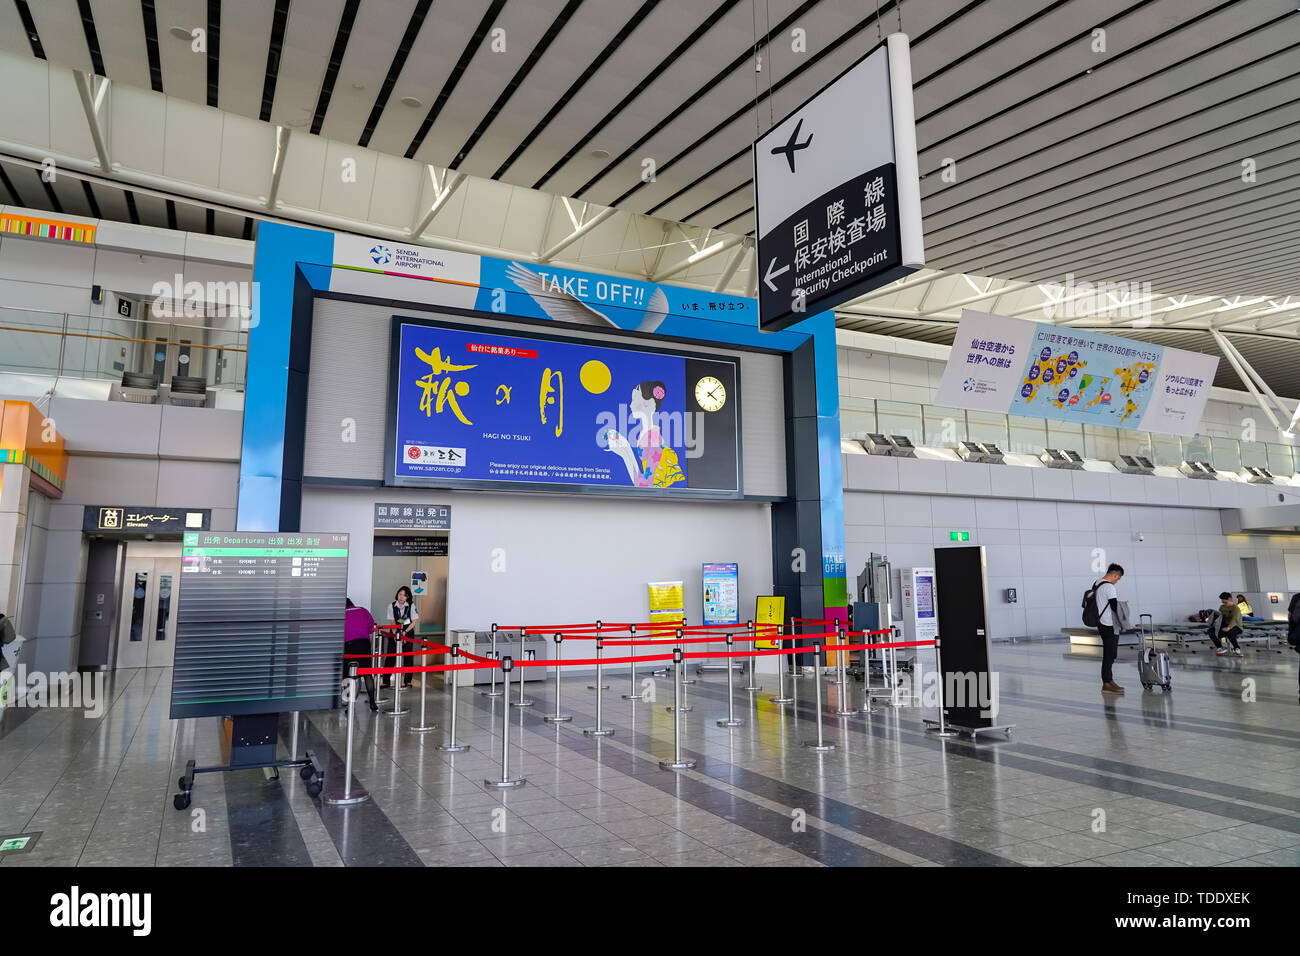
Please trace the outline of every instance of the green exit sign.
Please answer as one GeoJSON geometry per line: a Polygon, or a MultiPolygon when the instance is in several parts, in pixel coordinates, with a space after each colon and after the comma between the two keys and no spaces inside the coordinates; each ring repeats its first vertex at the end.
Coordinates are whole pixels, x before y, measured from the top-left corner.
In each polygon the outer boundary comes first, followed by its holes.
{"type": "Polygon", "coordinates": [[[950,541],[967,542],[970,540],[970,531],[950,531],[950,541]]]}

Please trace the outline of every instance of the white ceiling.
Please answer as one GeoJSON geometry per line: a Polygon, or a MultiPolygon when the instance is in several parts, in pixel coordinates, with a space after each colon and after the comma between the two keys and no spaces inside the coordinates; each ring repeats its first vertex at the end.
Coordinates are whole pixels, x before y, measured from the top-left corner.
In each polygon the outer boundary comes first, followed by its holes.
{"type": "MultiPolygon", "coordinates": [[[[242,236],[257,218],[279,217],[408,238],[441,189],[466,174],[419,238],[533,258],[602,208],[618,210],[557,255],[564,262],[746,292],[752,285],[749,250],[736,242],[753,228],[750,141],[900,26],[911,38],[927,259],[937,271],[1042,283],[1079,279],[1149,282],[1162,295],[1300,299],[1300,17],[1296,0],[915,0],[875,4],[854,0],[181,0],[0,0],[0,78],[11,95],[0,106],[0,168],[19,195],[0,200],[90,215],[92,197],[106,218],[131,218],[124,191],[129,189],[139,221],[242,236]],[[113,81],[99,116],[113,168],[101,169],[71,70],[103,74],[113,81]],[[71,175],[46,188],[30,165],[46,154],[67,162],[71,175]],[[268,205],[278,126],[290,131],[279,191],[268,205]],[[206,30],[206,53],[174,33],[206,30]],[[346,160],[357,162],[355,183],[338,175],[346,160]],[[654,182],[641,180],[646,159],[655,162],[654,182]],[[796,28],[806,34],[806,52],[793,49],[796,28]],[[720,241],[730,242],[719,255],[697,256],[720,241]],[[572,213],[555,197],[573,197],[572,213]]],[[[1294,335],[1294,325],[1237,327],[1233,335],[1294,335]]],[[[849,311],[881,305],[887,288],[849,311]]]]}

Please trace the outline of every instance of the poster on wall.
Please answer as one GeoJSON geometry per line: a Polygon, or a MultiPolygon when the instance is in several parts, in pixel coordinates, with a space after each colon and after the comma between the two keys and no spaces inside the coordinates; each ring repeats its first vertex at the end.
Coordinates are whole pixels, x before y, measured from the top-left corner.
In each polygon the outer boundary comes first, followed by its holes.
{"type": "Polygon", "coordinates": [[[501,483],[591,486],[633,492],[740,494],[737,363],[670,352],[594,345],[585,340],[484,332],[482,328],[433,323],[394,316],[390,378],[392,419],[387,477],[392,484],[501,483]]]}
{"type": "Polygon", "coordinates": [[[651,623],[670,623],[681,622],[684,618],[684,584],[681,580],[670,582],[648,582],[649,610],[651,623]]]}
{"type": "Polygon", "coordinates": [[[962,318],[936,398],[937,405],[1012,414],[1080,424],[1188,435],[1197,431],[1217,370],[1217,357],[1152,344],[1135,339],[963,310],[962,318]]]}
{"type": "Polygon", "coordinates": [[[738,565],[734,563],[706,563],[702,565],[703,624],[735,624],[739,622],[738,609],[738,565]]]}
{"type": "MultiPolygon", "coordinates": [[[[755,624],[775,625],[778,629],[784,627],[785,607],[785,596],[758,596],[756,604],[755,624]]],[[[756,647],[763,649],[776,649],[780,647],[780,638],[756,640],[756,647]]]]}

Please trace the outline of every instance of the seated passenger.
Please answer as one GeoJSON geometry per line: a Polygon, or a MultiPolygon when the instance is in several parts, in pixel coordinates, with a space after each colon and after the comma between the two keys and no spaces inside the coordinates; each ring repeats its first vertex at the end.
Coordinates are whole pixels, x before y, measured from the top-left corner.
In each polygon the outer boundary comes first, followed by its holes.
{"type": "Polygon", "coordinates": [[[1230,592],[1222,592],[1220,595],[1221,605],[1211,620],[1208,630],[1209,637],[1216,647],[1215,656],[1224,656],[1229,650],[1223,645],[1223,638],[1227,638],[1231,644],[1233,654],[1237,657],[1244,657],[1243,653],[1239,646],[1238,639],[1242,631],[1241,625],[1242,615],[1230,592]]]}
{"type": "Polygon", "coordinates": [[[1251,605],[1244,594],[1237,594],[1237,605],[1242,615],[1244,621],[1260,622],[1265,619],[1253,615],[1253,609],[1251,605]]]}

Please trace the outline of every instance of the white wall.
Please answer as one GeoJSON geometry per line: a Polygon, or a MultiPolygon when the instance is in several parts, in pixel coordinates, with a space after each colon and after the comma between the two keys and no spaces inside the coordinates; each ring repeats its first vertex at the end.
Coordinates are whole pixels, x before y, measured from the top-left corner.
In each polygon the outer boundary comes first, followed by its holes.
{"type": "Polygon", "coordinates": [[[1117,561],[1127,570],[1119,591],[1136,615],[1150,612],[1158,623],[1182,620],[1200,608],[1215,606],[1221,590],[1243,591],[1240,557],[1257,557],[1263,591],[1287,591],[1283,552],[1300,549],[1300,537],[1223,535],[1218,509],[958,495],[847,491],[845,497],[846,551],[849,578],[853,581],[872,551],[887,554],[895,568],[933,565],[934,548],[960,546],[950,540],[950,531],[970,531],[970,545],[984,545],[988,564],[989,622],[992,639],[1059,634],[1061,628],[1081,626],[1078,604],[1082,593],[1099,575],[1093,568],[1117,561]],[[1004,602],[1004,589],[1017,588],[1019,600],[1014,606],[1004,602]]]}
{"type": "Polygon", "coordinates": [[[706,562],[738,562],[742,619],[758,594],[772,593],[770,505],[751,502],[638,501],[612,497],[433,491],[423,495],[407,489],[353,489],[308,484],[304,489],[302,528],[317,531],[352,534],[348,587],[355,600],[370,594],[373,504],[377,500],[417,504],[444,503],[451,506],[447,616],[448,629],[486,630],[492,622],[509,625],[644,621],[648,615],[648,581],[683,580],[688,622],[701,623],[701,565],[706,562]],[[492,570],[498,548],[505,560],[505,571],[492,570]]]}

